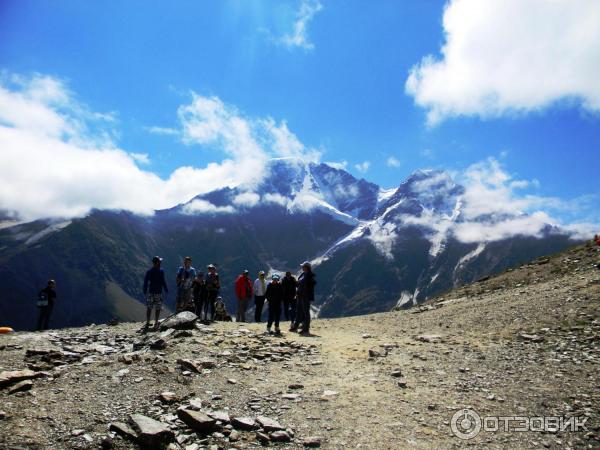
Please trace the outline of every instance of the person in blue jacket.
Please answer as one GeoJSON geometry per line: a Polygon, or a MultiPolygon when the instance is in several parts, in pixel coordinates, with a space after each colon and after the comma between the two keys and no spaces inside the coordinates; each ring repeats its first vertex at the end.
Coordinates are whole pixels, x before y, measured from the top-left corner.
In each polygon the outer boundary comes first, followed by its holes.
{"type": "Polygon", "coordinates": [[[155,309],[155,320],[154,329],[158,329],[160,313],[162,308],[163,298],[163,290],[165,296],[168,292],[168,288],[166,282],[164,271],[161,267],[162,258],[156,256],[152,258],[153,266],[146,272],[143,285],[143,291],[146,301],[147,308],[146,321],[144,329],[146,331],[149,327],[152,310],[155,309]]]}

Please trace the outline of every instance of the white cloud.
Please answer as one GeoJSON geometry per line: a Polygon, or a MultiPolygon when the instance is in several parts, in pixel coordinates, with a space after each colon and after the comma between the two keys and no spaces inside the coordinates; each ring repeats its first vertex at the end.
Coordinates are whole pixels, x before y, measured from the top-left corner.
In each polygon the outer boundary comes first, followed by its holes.
{"type": "Polygon", "coordinates": [[[307,33],[307,27],[314,17],[323,7],[319,0],[301,0],[299,9],[296,16],[292,31],[282,36],[278,41],[283,45],[289,49],[300,48],[309,51],[314,49],[314,45],[310,40],[307,33]]]}
{"type": "Polygon", "coordinates": [[[396,231],[396,226],[392,223],[382,223],[379,221],[374,221],[369,227],[369,232],[367,237],[382,255],[389,259],[393,258],[392,249],[398,238],[398,234],[396,231]]]}
{"type": "Polygon", "coordinates": [[[271,203],[278,204],[282,206],[287,206],[291,201],[291,200],[284,196],[280,194],[276,193],[268,193],[264,195],[263,194],[262,201],[265,203],[271,203]]]}
{"type": "Polygon", "coordinates": [[[244,192],[239,194],[234,197],[233,202],[237,206],[250,208],[258,204],[260,200],[260,196],[256,193],[252,192],[244,192]]]}
{"type": "Polygon", "coordinates": [[[61,81],[50,77],[37,75],[27,79],[15,76],[0,77],[0,209],[15,213],[23,220],[56,217],[70,218],[84,216],[92,209],[121,209],[140,214],[152,214],[154,210],[168,208],[215,189],[257,181],[268,157],[292,153],[311,158],[319,152],[301,145],[283,121],[278,126],[272,118],[248,118],[216,97],[207,98],[192,93],[191,103],[179,107],[178,115],[181,125],[180,136],[190,145],[210,146],[218,159],[224,153],[228,157],[219,163],[213,162],[202,168],[181,166],[164,179],[139,167],[147,158],[144,153],[128,153],[115,143],[115,114],[96,114],[80,103],[61,81]]]}
{"type": "Polygon", "coordinates": [[[335,169],[342,170],[346,170],[348,165],[348,162],[344,160],[345,161],[333,162],[326,162],[324,163],[335,169]]]}
{"type": "Polygon", "coordinates": [[[149,154],[145,153],[130,153],[130,156],[137,162],[145,165],[150,164],[149,154]]]}
{"type": "Polygon", "coordinates": [[[165,127],[164,127],[153,126],[149,127],[144,128],[149,132],[153,134],[162,135],[178,135],[179,133],[178,129],[165,127]]]}
{"type": "Polygon", "coordinates": [[[223,206],[217,206],[213,204],[208,201],[201,199],[195,199],[188,203],[183,206],[182,211],[186,214],[190,215],[212,213],[216,214],[219,213],[234,213],[235,209],[231,205],[223,206]]]}
{"type": "Polygon", "coordinates": [[[397,168],[401,166],[401,164],[400,160],[399,160],[393,156],[389,156],[386,161],[386,165],[389,167],[397,168]]]}
{"type": "Polygon", "coordinates": [[[577,101],[587,111],[600,112],[600,84],[597,77],[600,72],[600,2],[593,0],[557,0],[553,1],[533,0],[451,0],[444,9],[443,24],[445,39],[440,59],[428,54],[412,68],[405,85],[407,93],[414,97],[416,104],[426,109],[428,122],[433,125],[447,118],[462,115],[486,118],[538,110],[560,100],[577,101]]]}
{"type": "Polygon", "coordinates": [[[371,164],[370,161],[364,161],[364,162],[356,164],[354,166],[356,169],[357,170],[362,173],[366,173],[369,169],[371,164]]]}

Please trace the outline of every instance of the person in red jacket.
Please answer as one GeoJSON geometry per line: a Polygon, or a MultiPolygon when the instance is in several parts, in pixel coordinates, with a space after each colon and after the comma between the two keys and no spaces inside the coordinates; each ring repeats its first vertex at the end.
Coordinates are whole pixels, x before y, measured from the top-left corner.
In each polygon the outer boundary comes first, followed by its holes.
{"type": "Polygon", "coordinates": [[[253,290],[252,283],[248,275],[250,271],[244,270],[242,274],[238,276],[235,282],[235,291],[238,303],[236,318],[236,322],[246,322],[246,312],[249,300],[253,297],[253,290]]]}

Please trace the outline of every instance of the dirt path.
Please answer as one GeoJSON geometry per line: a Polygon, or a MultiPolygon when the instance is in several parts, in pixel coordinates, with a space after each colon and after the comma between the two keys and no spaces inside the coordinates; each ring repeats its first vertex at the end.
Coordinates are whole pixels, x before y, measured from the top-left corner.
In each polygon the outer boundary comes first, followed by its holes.
{"type": "Polygon", "coordinates": [[[33,389],[9,395],[7,388],[0,392],[0,448],[98,448],[101,442],[116,448],[137,448],[133,443],[108,432],[109,423],[126,422],[129,414],[140,413],[159,420],[173,430],[179,443],[173,447],[191,450],[202,448],[302,448],[307,438],[319,437],[321,448],[341,449],[462,448],[600,448],[599,392],[600,332],[600,270],[594,268],[600,253],[580,248],[449,293],[418,309],[351,318],[314,321],[311,338],[289,333],[280,338],[265,335],[263,325],[222,323],[165,336],[165,348],[149,349],[160,336],[152,333],[145,341],[136,331],[138,325],[98,326],[41,334],[23,333],[2,337],[0,370],[31,368],[46,371],[48,376],[34,380],[33,389]],[[484,431],[469,441],[457,438],[451,430],[452,416],[468,407],[483,417],[506,416],[548,416],[587,417],[586,430],[571,433],[484,431]],[[231,431],[236,427],[226,426],[212,434],[195,433],[177,418],[177,408],[194,405],[206,412],[225,410],[232,416],[268,416],[282,423],[292,442],[263,444],[257,431],[231,431]],[[62,352],[50,367],[26,352],[41,349],[62,352]],[[194,373],[181,365],[180,359],[210,362],[194,373]],[[157,399],[162,391],[174,392],[176,400],[169,404],[157,399]]]}

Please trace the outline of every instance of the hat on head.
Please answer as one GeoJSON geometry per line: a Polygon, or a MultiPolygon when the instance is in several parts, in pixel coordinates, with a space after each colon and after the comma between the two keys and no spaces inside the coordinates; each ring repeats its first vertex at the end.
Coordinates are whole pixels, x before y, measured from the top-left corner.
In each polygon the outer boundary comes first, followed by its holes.
{"type": "Polygon", "coordinates": [[[154,263],[156,262],[160,262],[164,259],[158,256],[154,256],[152,259],[153,264],[154,263]]]}
{"type": "Polygon", "coordinates": [[[301,264],[301,265],[302,268],[307,267],[305,268],[311,269],[311,263],[308,261],[306,261],[301,264]]]}
{"type": "Polygon", "coordinates": [[[261,272],[260,270],[258,274],[261,275],[265,275],[265,272],[261,270],[261,272]]]}
{"type": "Polygon", "coordinates": [[[217,268],[212,264],[210,264],[206,267],[209,269],[213,269],[217,268]]]}
{"type": "Polygon", "coordinates": [[[244,269],[243,272],[243,274],[249,274],[249,271],[246,269],[244,269]]]}
{"type": "Polygon", "coordinates": [[[189,256],[186,256],[184,259],[184,261],[190,261],[193,259],[189,256]]]}
{"type": "Polygon", "coordinates": [[[278,280],[280,280],[280,276],[276,274],[273,274],[271,278],[272,278],[272,280],[280,281],[278,280]]]}

